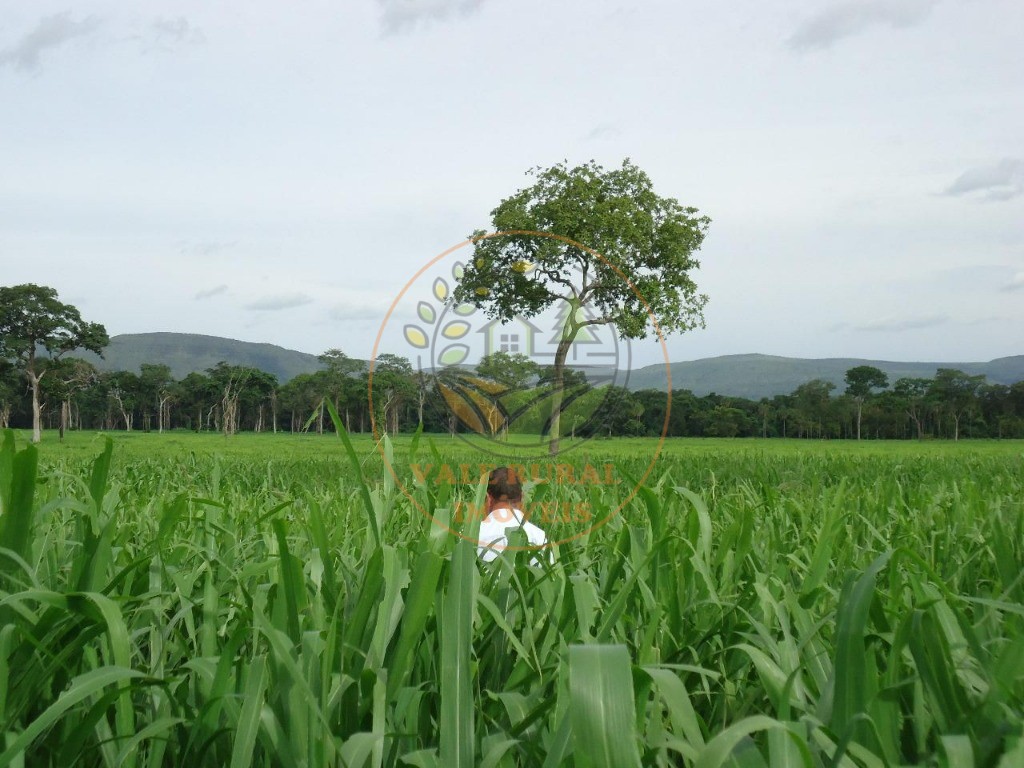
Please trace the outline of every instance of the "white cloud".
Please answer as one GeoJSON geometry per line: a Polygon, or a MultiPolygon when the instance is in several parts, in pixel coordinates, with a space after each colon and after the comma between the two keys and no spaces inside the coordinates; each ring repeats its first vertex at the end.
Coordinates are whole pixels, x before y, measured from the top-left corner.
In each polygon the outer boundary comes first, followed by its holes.
{"type": "Polygon", "coordinates": [[[894,28],[907,28],[921,23],[936,4],[938,0],[856,0],[825,8],[804,21],[789,38],[789,46],[796,50],[824,49],[830,47],[839,40],[856,35],[876,26],[888,26],[894,28]]]}
{"type": "Polygon", "coordinates": [[[1003,286],[1003,291],[1015,291],[1024,290],[1024,271],[1020,271],[1015,274],[1007,284],[1003,286]]]}
{"type": "Polygon", "coordinates": [[[246,309],[258,311],[277,311],[294,308],[308,304],[312,302],[312,298],[304,294],[289,294],[287,295],[278,295],[261,297],[250,303],[245,305],[246,309]]]}
{"type": "Polygon", "coordinates": [[[79,21],[73,20],[68,12],[43,17],[35,28],[14,45],[0,51],[0,68],[8,64],[18,70],[31,71],[38,69],[42,54],[47,50],[57,48],[74,39],[92,34],[100,24],[99,19],[91,15],[79,21]]]}

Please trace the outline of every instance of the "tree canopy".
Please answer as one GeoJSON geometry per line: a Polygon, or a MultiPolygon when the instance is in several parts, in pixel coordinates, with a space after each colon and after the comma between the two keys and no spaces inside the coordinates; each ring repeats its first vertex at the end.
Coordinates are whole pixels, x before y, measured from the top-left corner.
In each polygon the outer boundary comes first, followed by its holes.
{"type": "Polygon", "coordinates": [[[663,333],[681,332],[702,326],[707,297],[699,293],[690,273],[700,265],[694,254],[701,246],[711,220],[693,208],[682,206],[677,200],[658,196],[648,175],[626,159],[621,168],[606,170],[593,161],[570,169],[565,163],[529,172],[537,181],[502,201],[491,213],[493,227],[501,236],[484,238],[485,231],[475,232],[474,255],[456,289],[456,299],[483,308],[489,317],[507,321],[516,316],[531,317],[559,301],[597,309],[596,317],[580,321],[576,313],[567,313],[568,320],[581,324],[614,324],[622,338],[640,339],[649,333],[651,313],[663,333]]]}
{"type": "Polygon", "coordinates": [[[11,360],[20,367],[28,379],[33,393],[33,442],[39,442],[41,435],[39,392],[40,380],[46,372],[37,365],[37,349],[42,348],[50,359],[55,360],[76,349],[84,349],[100,354],[109,342],[108,334],[101,324],[84,321],[76,307],[60,302],[56,289],[32,284],[23,284],[10,287],[0,286],[0,358],[11,360]]]}

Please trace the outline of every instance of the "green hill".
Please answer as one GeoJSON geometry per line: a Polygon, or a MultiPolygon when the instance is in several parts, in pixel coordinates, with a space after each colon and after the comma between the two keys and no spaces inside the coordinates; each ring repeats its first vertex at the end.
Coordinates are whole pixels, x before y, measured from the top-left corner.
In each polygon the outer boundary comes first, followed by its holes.
{"type": "Polygon", "coordinates": [[[141,363],[165,364],[169,366],[175,379],[180,379],[192,372],[202,372],[222,361],[235,365],[250,366],[275,375],[282,384],[299,374],[312,372],[322,367],[315,355],[300,352],[265,343],[255,343],[195,334],[165,333],[122,334],[112,337],[102,359],[88,352],[78,355],[105,371],[126,370],[138,373],[141,363]]]}
{"type": "MultiPolygon", "coordinates": [[[[901,377],[932,378],[938,368],[955,368],[972,375],[984,374],[991,383],[1011,384],[1024,379],[1024,355],[1001,358],[987,362],[902,362],[841,358],[805,359],[753,354],[723,356],[670,364],[672,389],[688,389],[700,396],[711,393],[755,399],[790,393],[802,384],[815,379],[823,379],[835,384],[839,393],[845,389],[844,377],[847,370],[860,365],[874,366],[885,372],[891,384],[901,377]]],[[[630,389],[666,389],[667,377],[664,364],[640,368],[630,373],[628,385],[630,389]]]]}
{"type": "MultiPolygon", "coordinates": [[[[804,359],[755,354],[723,356],[671,364],[671,386],[675,389],[689,389],[699,396],[713,393],[754,399],[792,392],[800,385],[814,379],[824,379],[836,384],[838,393],[844,389],[843,380],[846,370],[859,365],[872,365],[886,372],[891,383],[901,377],[932,378],[938,368],[956,368],[971,374],[984,374],[990,382],[1008,384],[1024,380],[1024,355],[1001,358],[987,362],[899,362],[842,358],[804,359]]],[[[118,335],[112,338],[103,360],[92,354],[81,355],[103,370],[127,370],[138,372],[141,363],[163,363],[171,368],[173,376],[179,379],[194,371],[202,372],[223,360],[231,364],[251,366],[275,374],[282,384],[299,374],[315,371],[321,367],[316,356],[264,343],[255,343],[195,334],[147,333],[118,335]]],[[[667,385],[665,365],[653,365],[630,371],[627,381],[623,371],[615,379],[633,390],[652,388],[664,390],[667,385]]]]}

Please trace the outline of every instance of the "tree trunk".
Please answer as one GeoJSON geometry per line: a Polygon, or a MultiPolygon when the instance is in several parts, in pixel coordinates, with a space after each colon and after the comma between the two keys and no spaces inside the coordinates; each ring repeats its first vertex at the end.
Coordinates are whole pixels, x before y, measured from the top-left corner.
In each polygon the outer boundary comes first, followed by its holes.
{"type": "Polygon", "coordinates": [[[71,408],[70,397],[62,401],[61,408],[60,426],[59,428],[60,440],[62,441],[66,430],[70,428],[71,414],[71,408]]]}
{"type": "Polygon", "coordinates": [[[159,399],[158,429],[158,433],[162,434],[166,423],[168,430],[170,427],[170,417],[169,398],[165,396],[159,399]]]}
{"type": "Polygon", "coordinates": [[[126,411],[120,391],[116,390],[112,394],[120,409],[125,424],[126,432],[132,432],[132,415],[126,411]]]}
{"type": "Polygon", "coordinates": [[[554,387],[551,400],[551,415],[549,433],[549,454],[556,457],[559,453],[560,419],[564,395],[564,372],[567,355],[573,340],[573,335],[564,335],[557,348],[554,363],[554,387]]]}
{"type": "Polygon", "coordinates": [[[33,430],[32,443],[38,443],[41,441],[41,407],[39,397],[40,380],[43,374],[36,375],[30,363],[30,368],[26,372],[31,384],[32,396],[33,430]]]}
{"type": "Polygon", "coordinates": [[[861,429],[862,411],[863,403],[858,401],[857,406],[856,434],[856,438],[859,442],[861,439],[861,429]]]}

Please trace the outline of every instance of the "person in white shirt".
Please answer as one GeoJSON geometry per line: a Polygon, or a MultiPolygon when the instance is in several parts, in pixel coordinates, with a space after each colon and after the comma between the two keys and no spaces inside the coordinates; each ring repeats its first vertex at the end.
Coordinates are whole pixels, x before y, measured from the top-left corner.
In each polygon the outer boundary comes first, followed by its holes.
{"type": "MultiPolygon", "coordinates": [[[[478,538],[478,554],[484,562],[492,562],[508,545],[506,528],[523,528],[530,547],[544,548],[548,544],[545,532],[539,527],[528,520],[526,515],[522,510],[523,492],[521,483],[515,471],[507,467],[498,467],[489,474],[486,502],[487,514],[481,523],[478,538]]],[[[537,558],[532,558],[531,565],[539,565],[537,558]]]]}

